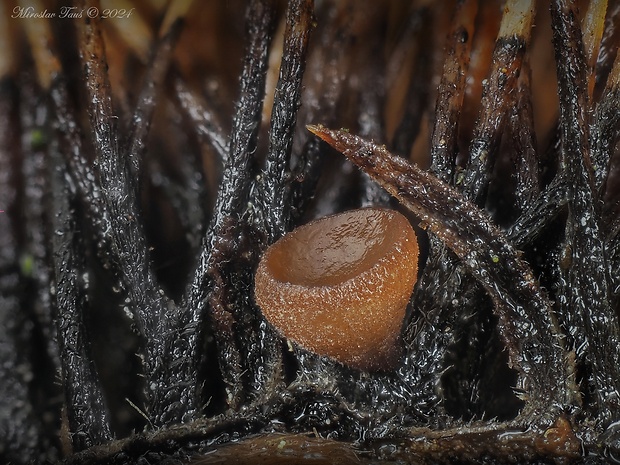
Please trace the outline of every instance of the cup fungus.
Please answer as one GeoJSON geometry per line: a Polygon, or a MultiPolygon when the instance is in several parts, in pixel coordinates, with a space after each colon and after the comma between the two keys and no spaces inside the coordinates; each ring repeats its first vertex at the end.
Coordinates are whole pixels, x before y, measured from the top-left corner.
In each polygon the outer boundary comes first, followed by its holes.
{"type": "Polygon", "coordinates": [[[256,300],[267,320],[284,336],[313,352],[330,357],[351,367],[369,371],[394,368],[401,351],[400,332],[407,305],[417,278],[418,244],[413,228],[404,216],[393,210],[369,208],[350,211],[317,220],[300,227],[286,235],[270,247],[261,259],[255,279],[255,294],[256,300]]]}

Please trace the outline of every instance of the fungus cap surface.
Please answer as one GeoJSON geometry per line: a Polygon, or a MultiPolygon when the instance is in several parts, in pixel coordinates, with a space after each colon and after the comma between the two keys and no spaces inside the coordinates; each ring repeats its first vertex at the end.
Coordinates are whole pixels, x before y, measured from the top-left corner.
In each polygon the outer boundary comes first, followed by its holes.
{"type": "Polygon", "coordinates": [[[295,229],[271,246],[262,257],[256,276],[256,300],[266,318],[284,336],[313,352],[331,357],[346,365],[365,370],[390,369],[398,359],[400,351],[400,332],[407,305],[417,277],[418,246],[415,234],[408,220],[396,211],[368,207],[322,218],[295,229]]]}

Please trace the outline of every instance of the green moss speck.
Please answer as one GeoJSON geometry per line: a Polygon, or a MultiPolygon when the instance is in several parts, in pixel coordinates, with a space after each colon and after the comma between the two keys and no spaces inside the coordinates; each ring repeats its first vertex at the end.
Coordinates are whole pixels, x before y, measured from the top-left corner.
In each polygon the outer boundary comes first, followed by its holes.
{"type": "Polygon", "coordinates": [[[34,272],[35,264],[34,258],[31,254],[26,254],[21,257],[19,262],[20,266],[20,269],[22,276],[29,278],[33,276],[34,272]]]}
{"type": "Polygon", "coordinates": [[[45,133],[42,129],[34,129],[31,133],[31,148],[34,150],[41,150],[46,146],[47,142],[47,137],[45,133]]]}

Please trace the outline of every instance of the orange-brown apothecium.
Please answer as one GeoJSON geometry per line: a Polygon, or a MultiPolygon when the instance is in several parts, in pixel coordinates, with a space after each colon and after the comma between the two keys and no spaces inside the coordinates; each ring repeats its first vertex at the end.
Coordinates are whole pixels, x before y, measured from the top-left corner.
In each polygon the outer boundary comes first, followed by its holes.
{"type": "Polygon", "coordinates": [[[317,220],[295,229],[268,248],[260,262],[255,279],[255,298],[265,317],[284,336],[313,352],[333,358],[346,365],[367,371],[392,369],[398,361],[401,351],[400,333],[408,302],[417,278],[418,247],[416,235],[408,220],[401,213],[386,209],[369,208],[350,211],[317,220]]]}

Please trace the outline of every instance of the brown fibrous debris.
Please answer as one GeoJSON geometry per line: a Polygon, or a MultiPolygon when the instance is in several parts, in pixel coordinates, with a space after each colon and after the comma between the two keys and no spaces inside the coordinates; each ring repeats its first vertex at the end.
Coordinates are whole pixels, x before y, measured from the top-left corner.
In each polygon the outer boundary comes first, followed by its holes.
{"type": "MultiPolygon", "coordinates": [[[[76,2],[82,16],[60,19],[61,1],[31,1],[31,8],[56,14],[19,17],[8,3],[0,7],[0,462],[157,463],[206,457],[221,449],[256,463],[278,437],[325,451],[340,451],[343,460],[431,463],[593,463],[620,457],[620,220],[618,139],[620,126],[620,9],[616,3],[594,0],[400,2],[235,0],[192,3],[141,1],[124,11],[94,0],[76,2]],[[388,332],[398,355],[367,364],[346,357],[348,342],[332,354],[287,334],[305,325],[280,330],[262,306],[256,271],[282,237],[306,224],[362,207],[401,212],[417,230],[420,247],[417,282],[388,332]]],[[[355,327],[372,330],[365,313],[350,318],[355,327]]],[[[292,312],[302,309],[303,295],[294,298],[292,312]]]]}

